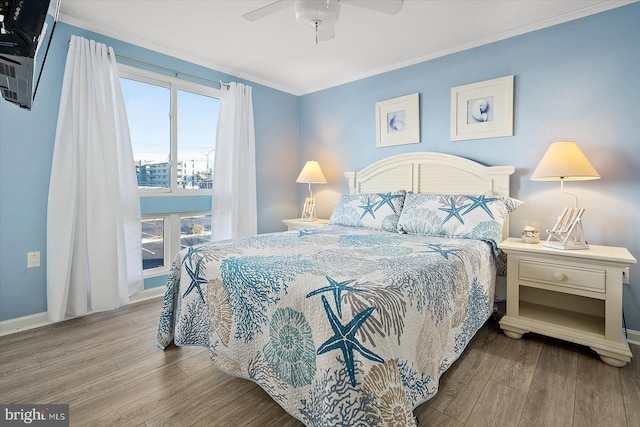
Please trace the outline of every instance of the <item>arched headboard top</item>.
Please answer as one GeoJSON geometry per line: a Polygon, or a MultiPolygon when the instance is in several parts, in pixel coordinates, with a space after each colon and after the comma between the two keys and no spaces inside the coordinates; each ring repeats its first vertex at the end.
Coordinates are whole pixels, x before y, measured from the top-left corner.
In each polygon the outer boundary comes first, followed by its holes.
{"type": "Polygon", "coordinates": [[[431,152],[414,152],[392,156],[374,163],[357,172],[344,172],[349,181],[350,194],[401,190],[412,191],[416,193],[459,194],[478,194],[489,193],[509,197],[510,193],[509,177],[515,172],[515,166],[486,166],[471,160],[450,154],[431,152]]]}

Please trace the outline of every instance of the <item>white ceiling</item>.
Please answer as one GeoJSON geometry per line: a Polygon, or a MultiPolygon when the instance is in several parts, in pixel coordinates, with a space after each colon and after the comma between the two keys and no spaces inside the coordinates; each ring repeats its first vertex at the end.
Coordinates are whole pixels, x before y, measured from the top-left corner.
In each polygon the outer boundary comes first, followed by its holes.
{"type": "Polygon", "coordinates": [[[396,15],[388,15],[343,3],[340,16],[335,28],[336,38],[315,45],[314,29],[297,23],[292,5],[253,23],[243,19],[241,15],[273,2],[267,0],[61,0],[60,13],[61,21],[211,68],[297,95],[301,95],[434,58],[625,5],[638,0],[498,0],[405,0],[402,10],[396,15]]]}

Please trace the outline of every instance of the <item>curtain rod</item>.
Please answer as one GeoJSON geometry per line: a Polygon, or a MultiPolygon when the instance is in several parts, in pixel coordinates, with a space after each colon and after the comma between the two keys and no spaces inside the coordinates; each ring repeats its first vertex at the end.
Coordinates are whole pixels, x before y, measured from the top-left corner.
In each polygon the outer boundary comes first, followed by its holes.
{"type": "MultiPolygon", "coordinates": [[[[177,71],[169,68],[150,63],[133,58],[117,54],[115,54],[116,58],[119,58],[126,61],[132,62],[151,67],[168,72],[175,75],[177,77],[180,75],[200,80],[201,81],[217,85],[221,88],[224,87],[229,89],[229,84],[221,81],[215,81],[194,75],[177,71]]],[[[71,44],[71,39],[68,43],[71,44]]]]}
{"type": "Polygon", "coordinates": [[[218,85],[220,88],[224,87],[228,89],[229,88],[229,84],[219,81],[215,81],[194,75],[177,71],[169,68],[146,62],[136,59],[117,54],[116,53],[116,58],[118,58],[127,61],[138,63],[138,64],[148,66],[168,72],[173,74],[177,77],[181,75],[187,77],[197,79],[209,83],[218,85]]]}

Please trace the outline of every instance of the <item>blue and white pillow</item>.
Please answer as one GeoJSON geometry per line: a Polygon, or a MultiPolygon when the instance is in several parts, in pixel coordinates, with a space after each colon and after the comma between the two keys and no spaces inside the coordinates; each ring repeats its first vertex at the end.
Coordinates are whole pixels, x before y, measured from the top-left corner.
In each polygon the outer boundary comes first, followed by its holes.
{"type": "Polygon", "coordinates": [[[516,199],[498,196],[484,195],[434,194],[422,193],[418,194],[407,193],[404,206],[398,222],[398,231],[403,233],[486,240],[497,244],[501,242],[503,226],[509,214],[520,206],[523,202],[516,199]]]}
{"type": "Polygon", "coordinates": [[[397,232],[397,224],[405,201],[406,191],[401,190],[397,191],[384,193],[370,193],[355,195],[343,195],[339,201],[330,218],[329,224],[344,225],[358,227],[364,227],[383,230],[393,232],[397,232]]]}

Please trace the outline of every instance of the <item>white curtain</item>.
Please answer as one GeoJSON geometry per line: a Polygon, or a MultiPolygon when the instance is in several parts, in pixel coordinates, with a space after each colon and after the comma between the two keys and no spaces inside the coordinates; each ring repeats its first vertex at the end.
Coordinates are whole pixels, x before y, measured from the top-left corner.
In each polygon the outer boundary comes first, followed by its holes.
{"type": "Polygon", "coordinates": [[[63,320],[66,314],[81,315],[91,311],[95,312],[113,309],[129,302],[129,296],[143,289],[141,253],[141,219],[136,177],[127,119],[113,49],[82,37],[72,36],[66,63],[55,141],[48,201],[47,226],[47,301],[49,318],[53,321],[63,320]]]}
{"type": "Polygon", "coordinates": [[[255,162],[255,140],[252,95],[252,87],[238,83],[223,84],[219,114],[214,171],[212,206],[212,241],[220,240],[257,234],[256,171],[255,162]]]}

